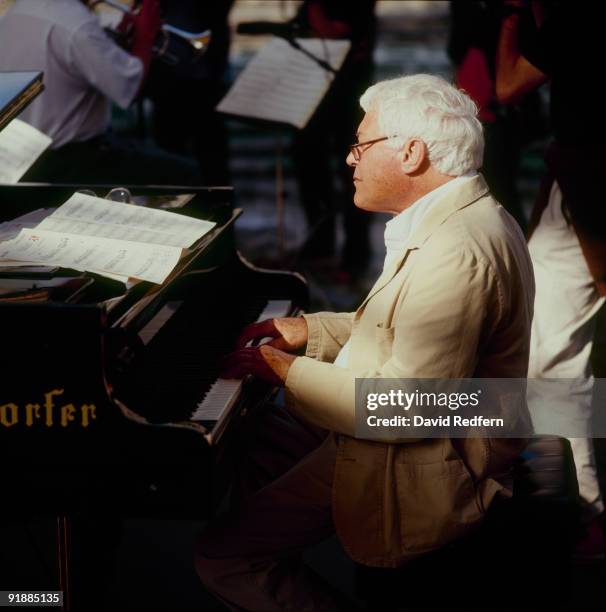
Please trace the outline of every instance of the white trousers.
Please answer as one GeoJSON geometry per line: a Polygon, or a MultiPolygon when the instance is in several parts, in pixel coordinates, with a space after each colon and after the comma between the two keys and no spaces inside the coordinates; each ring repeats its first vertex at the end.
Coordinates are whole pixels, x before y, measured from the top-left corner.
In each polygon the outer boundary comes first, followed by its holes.
{"type": "Polygon", "coordinates": [[[559,378],[574,379],[570,393],[558,394],[556,388],[549,397],[549,391],[542,392],[540,397],[528,397],[529,405],[536,431],[548,433],[549,423],[541,422],[550,413],[559,418],[566,413],[575,423],[575,430],[586,431],[586,437],[570,438],[579,485],[579,492],[592,516],[604,511],[604,502],[598,484],[591,430],[591,419],[593,376],[590,361],[597,312],[604,303],[604,298],[599,296],[583,255],[576,233],[566,220],[562,211],[562,193],[555,181],[550,192],[549,202],[528,245],[535,272],[536,292],[528,378],[559,378]],[[541,402],[546,410],[538,410],[537,402],[541,402]]]}

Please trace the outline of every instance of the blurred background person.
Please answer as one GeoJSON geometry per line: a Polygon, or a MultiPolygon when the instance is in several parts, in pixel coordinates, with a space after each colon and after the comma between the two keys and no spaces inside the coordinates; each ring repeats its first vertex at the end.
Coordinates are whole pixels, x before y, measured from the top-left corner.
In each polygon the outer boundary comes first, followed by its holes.
{"type": "Polygon", "coordinates": [[[131,52],[124,51],[103,31],[96,16],[88,9],[87,2],[77,0],[17,0],[0,19],[0,38],[3,47],[0,56],[0,70],[40,70],[44,72],[45,90],[19,117],[54,139],[51,147],[24,177],[24,181],[143,184],[147,183],[194,184],[198,182],[195,165],[185,159],[121,138],[110,132],[111,103],[126,109],[137,96],[151,65],[153,45],[161,24],[159,0],[143,0],[140,11],[127,19],[133,28],[131,52]]]}
{"type": "Polygon", "coordinates": [[[606,14],[602,4],[587,5],[569,2],[533,2],[508,1],[503,4],[505,14],[501,28],[497,60],[497,94],[502,103],[516,102],[549,80],[551,93],[550,112],[554,139],[545,152],[547,169],[531,221],[529,247],[535,272],[536,292],[528,378],[561,378],[570,380],[570,392],[565,394],[547,390],[538,397],[529,397],[529,405],[536,423],[536,410],[544,408],[546,422],[541,421],[536,430],[545,432],[557,417],[569,419],[578,434],[571,441],[585,520],[588,526],[587,538],[578,546],[579,557],[598,559],[605,556],[604,533],[604,497],[599,483],[592,434],[592,396],[594,377],[591,359],[597,316],[606,296],[606,213],[600,177],[604,166],[604,123],[591,108],[596,72],[592,59],[598,57],[599,43],[606,14]]]}
{"type": "Polygon", "coordinates": [[[501,0],[453,0],[450,4],[451,18],[448,53],[455,66],[455,79],[458,86],[467,92],[479,108],[479,117],[484,127],[485,147],[482,172],[494,196],[514,217],[524,230],[527,223],[519,196],[517,185],[521,149],[531,141],[545,136],[546,126],[543,117],[541,99],[538,92],[534,91],[514,105],[502,104],[496,99],[495,70],[496,53],[501,21],[501,0]]]}
{"type": "Polygon", "coordinates": [[[368,265],[371,252],[369,237],[369,215],[353,205],[353,184],[350,170],[343,162],[355,137],[356,128],[362,118],[357,100],[371,82],[373,74],[373,51],[376,37],[375,0],[359,0],[355,2],[344,0],[304,0],[296,18],[301,34],[318,38],[351,40],[351,48],[342,67],[332,83],[328,92],[306,127],[295,135],[292,149],[295,175],[298,183],[301,201],[308,224],[308,237],[302,253],[304,259],[332,257],[335,253],[337,241],[336,225],[338,213],[342,213],[345,239],[340,267],[345,271],[356,275],[368,265]]]}
{"type": "Polygon", "coordinates": [[[163,149],[194,158],[198,163],[202,184],[209,185],[230,185],[227,133],[224,116],[214,110],[226,91],[225,75],[228,64],[230,37],[228,15],[235,0],[161,0],[162,16],[169,24],[190,32],[211,31],[210,43],[202,56],[197,58],[187,57],[185,49],[183,59],[175,64],[159,61],[153,63],[148,80],[145,85],[145,95],[154,103],[151,118],[151,128],[154,141],[163,149]]]}

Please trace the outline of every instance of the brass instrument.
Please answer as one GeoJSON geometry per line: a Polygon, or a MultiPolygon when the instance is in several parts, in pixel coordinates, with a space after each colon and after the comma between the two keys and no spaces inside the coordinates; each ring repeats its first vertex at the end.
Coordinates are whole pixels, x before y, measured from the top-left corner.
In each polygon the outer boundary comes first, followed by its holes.
{"type": "MultiPolygon", "coordinates": [[[[184,62],[183,51],[185,47],[188,53],[187,61],[194,61],[203,55],[208,48],[213,34],[209,29],[196,33],[187,31],[164,22],[161,26],[161,37],[154,45],[153,50],[155,55],[166,62],[175,65],[184,62]]],[[[93,0],[88,4],[92,9],[102,4],[129,15],[137,15],[135,11],[128,5],[116,0],[93,0]]]]}

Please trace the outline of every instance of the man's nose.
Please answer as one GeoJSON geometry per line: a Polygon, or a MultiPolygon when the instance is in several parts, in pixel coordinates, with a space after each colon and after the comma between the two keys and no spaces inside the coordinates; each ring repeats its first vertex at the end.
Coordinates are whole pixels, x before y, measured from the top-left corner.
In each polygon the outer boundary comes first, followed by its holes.
{"type": "Polygon", "coordinates": [[[351,167],[354,167],[357,163],[357,161],[355,159],[352,151],[350,151],[347,156],[346,159],[346,164],[351,167]]]}

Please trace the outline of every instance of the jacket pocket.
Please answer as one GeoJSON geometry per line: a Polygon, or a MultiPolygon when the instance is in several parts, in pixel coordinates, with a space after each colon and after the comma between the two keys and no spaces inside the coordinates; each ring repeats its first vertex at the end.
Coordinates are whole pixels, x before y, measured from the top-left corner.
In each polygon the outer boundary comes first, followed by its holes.
{"type": "Polygon", "coordinates": [[[401,544],[403,550],[418,553],[431,551],[441,547],[471,531],[482,519],[483,514],[477,501],[476,487],[463,461],[455,459],[426,464],[396,464],[395,471],[400,524],[401,544]]]}

